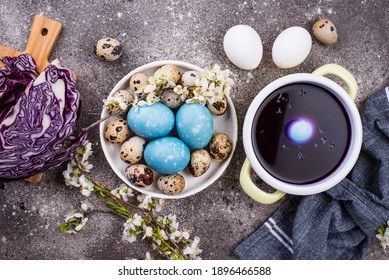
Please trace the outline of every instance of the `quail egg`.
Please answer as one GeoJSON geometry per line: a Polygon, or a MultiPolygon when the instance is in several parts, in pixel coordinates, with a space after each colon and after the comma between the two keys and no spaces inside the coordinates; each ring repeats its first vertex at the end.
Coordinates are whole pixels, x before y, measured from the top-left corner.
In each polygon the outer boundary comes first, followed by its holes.
{"type": "Polygon", "coordinates": [[[227,134],[223,133],[216,133],[212,138],[209,145],[210,155],[213,159],[220,161],[226,159],[230,153],[232,149],[232,141],[230,137],[227,134]]]}
{"type": "Polygon", "coordinates": [[[95,49],[94,51],[96,55],[97,56],[102,59],[109,61],[114,61],[118,59],[121,55],[122,53],[122,47],[119,41],[115,39],[111,38],[101,38],[95,45],[95,49]]]}
{"type": "Polygon", "coordinates": [[[140,161],[143,155],[144,147],[144,146],[146,142],[143,138],[138,136],[134,136],[128,140],[123,143],[120,150],[120,158],[125,162],[130,164],[134,164],[140,161]]]}
{"type": "Polygon", "coordinates": [[[133,164],[135,165],[131,165],[126,168],[125,173],[130,182],[136,186],[142,187],[146,187],[152,184],[153,182],[153,172],[147,165],[141,164],[133,164]]]}
{"type": "Polygon", "coordinates": [[[116,92],[112,96],[114,99],[118,97],[119,98],[127,105],[127,109],[125,110],[121,110],[121,111],[117,113],[123,115],[128,111],[129,106],[133,103],[134,99],[133,95],[128,91],[126,90],[120,90],[116,92]]]}
{"type": "Polygon", "coordinates": [[[184,88],[185,86],[189,87],[194,87],[195,85],[195,81],[200,78],[200,72],[198,71],[187,71],[183,73],[181,77],[181,84],[184,88]]]}
{"type": "Polygon", "coordinates": [[[148,85],[148,76],[144,73],[137,73],[132,76],[131,77],[129,83],[130,89],[134,92],[140,90],[144,88],[148,85]]]}
{"type": "Polygon", "coordinates": [[[171,89],[168,89],[164,91],[161,96],[161,102],[167,106],[172,109],[175,109],[181,106],[184,102],[184,100],[182,100],[181,95],[178,94],[171,89]]]}
{"type": "Polygon", "coordinates": [[[105,129],[104,136],[110,143],[115,144],[124,142],[129,136],[130,136],[131,132],[128,126],[127,121],[121,118],[112,121],[107,125],[105,129]]]}
{"type": "Polygon", "coordinates": [[[159,77],[161,74],[165,74],[168,80],[176,84],[177,84],[181,77],[180,71],[178,67],[177,66],[168,64],[169,65],[165,65],[157,69],[157,70],[154,75],[155,77],[159,77]]]}
{"type": "Polygon", "coordinates": [[[157,183],[158,188],[164,193],[170,195],[176,195],[180,193],[184,190],[185,186],[185,180],[183,176],[177,173],[176,174],[166,175],[161,176],[158,180],[157,183]]]}
{"type": "Polygon", "coordinates": [[[316,39],[322,43],[325,44],[333,44],[337,42],[338,36],[337,31],[334,24],[330,21],[327,19],[318,19],[314,24],[312,28],[313,33],[316,39]]]}
{"type": "Polygon", "coordinates": [[[222,99],[218,99],[211,103],[207,103],[207,106],[208,108],[211,112],[212,113],[216,115],[220,115],[224,114],[226,110],[228,105],[226,97],[223,95],[222,99]]]}
{"type": "Polygon", "coordinates": [[[209,169],[211,162],[211,158],[208,152],[204,149],[200,149],[195,151],[191,154],[189,166],[189,170],[191,174],[195,177],[198,177],[202,175],[209,169]]]}

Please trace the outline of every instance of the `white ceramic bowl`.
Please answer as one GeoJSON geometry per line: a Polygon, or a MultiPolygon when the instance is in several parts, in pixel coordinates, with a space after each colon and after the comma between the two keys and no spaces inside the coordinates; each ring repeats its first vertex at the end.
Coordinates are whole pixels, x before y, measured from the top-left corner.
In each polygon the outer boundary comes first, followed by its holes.
{"type": "MultiPolygon", "coordinates": [[[[167,198],[176,199],[186,197],[194,194],[206,188],[218,179],[227,167],[231,159],[237,143],[237,133],[238,129],[236,113],[231,99],[227,94],[228,107],[225,113],[221,116],[213,115],[214,129],[214,133],[223,132],[231,137],[233,144],[232,152],[226,160],[220,162],[212,160],[211,165],[206,173],[199,177],[193,177],[186,168],[179,173],[185,178],[186,185],[184,190],[179,195],[166,195],[159,190],[156,183],[158,178],[161,174],[154,171],[154,180],[153,184],[145,188],[132,185],[125,175],[125,170],[128,165],[120,159],[119,153],[121,144],[110,144],[104,137],[104,130],[107,124],[115,118],[115,115],[100,124],[100,140],[104,154],[110,166],[119,178],[134,189],[142,193],[149,194],[157,198],[167,198]]],[[[112,90],[109,96],[111,96],[120,89],[129,89],[129,80],[132,75],[136,73],[142,72],[151,77],[160,66],[168,64],[177,65],[182,73],[189,70],[194,70],[201,71],[203,68],[188,63],[177,61],[156,61],[139,67],[130,72],[119,81],[112,90]]],[[[101,114],[102,118],[108,115],[108,111],[104,108],[101,114]]]]}

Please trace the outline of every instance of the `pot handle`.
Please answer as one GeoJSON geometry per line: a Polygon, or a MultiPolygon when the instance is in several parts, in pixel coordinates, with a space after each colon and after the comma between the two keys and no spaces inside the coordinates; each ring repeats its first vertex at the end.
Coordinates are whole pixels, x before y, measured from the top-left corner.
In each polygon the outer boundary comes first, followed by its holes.
{"type": "Polygon", "coordinates": [[[240,175],[240,184],[242,188],[248,196],[249,196],[254,200],[260,203],[265,204],[271,204],[277,201],[282,198],[285,194],[285,193],[278,190],[277,190],[273,193],[268,193],[261,190],[255,185],[251,178],[250,174],[252,169],[250,164],[247,158],[246,158],[241,170],[240,175]]]}
{"type": "Polygon", "coordinates": [[[348,89],[348,92],[352,100],[355,101],[357,95],[358,87],[357,82],[353,75],[347,70],[341,66],[336,64],[326,64],[316,69],[312,74],[323,76],[328,74],[333,75],[341,79],[346,85],[348,89]]]}

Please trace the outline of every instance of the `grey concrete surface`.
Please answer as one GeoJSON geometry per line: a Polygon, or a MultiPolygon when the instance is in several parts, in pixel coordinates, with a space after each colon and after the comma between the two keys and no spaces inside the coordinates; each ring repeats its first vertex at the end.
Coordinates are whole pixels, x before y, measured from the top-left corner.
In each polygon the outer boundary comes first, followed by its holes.
{"type": "MultiPolygon", "coordinates": [[[[389,81],[389,13],[387,0],[364,1],[340,1],[310,0],[288,1],[274,0],[252,1],[183,0],[165,1],[140,0],[82,1],[26,1],[4,0],[0,2],[0,44],[19,50],[24,50],[34,14],[42,14],[63,23],[63,31],[52,52],[51,59],[60,58],[62,65],[69,68],[77,74],[77,82],[84,104],[80,127],[84,127],[98,119],[102,108],[102,101],[120,78],[136,67],[152,61],[170,59],[186,61],[201,66],[206,66],[215,63],[231,70],[236,84],[231,95],[235,105],[239,124],[239,138],[237,147],[230,165],[221,178],[207,189],[188,198],[165,202],[164,213],[175,213],[180,223],[193,229],[193,234],[201,238],[204,259],[236,259],[232,250],[267,219],[283,201],[269,206],[258,204],[245,195],[239,185],[239,171],[245,157],[243,149],[241,130],[247,108],[260,89],[277,78],[290,73],[309,72],[326,63],[339,63],[355,75],[360,87],[357,103],[361,110],[365,99],[389,81]],[[315,20],[324,16],[333,21],[338,29],[339,42],[332,46],[325,46],[314,40],[311,52],[305,62],[292,69],[281,70],[274,65],[271,58],[271,47],[276,36],[285,28],[297,25],[310,29],[315,20]],[[223,50],[223,37],[228,28],[237,24],[251,25],[261,36],[264,46],[264,56],[258,68],[252,71],[241,70],[229,62],[223,50]],[[116,62],[101,61],[93,53],[94,43],[104,35],[120,39],[124,48],[123,56],[116,62]]],[[[96,208],[90,219],[84,232],[75,236],[59,233],[58,226],[63,220],[63,216],[70,208],[78,208],[83,197],[77,192],[66,187],[62,178],[63,166],[45,174],[42,181],[35,186],[22,181],[7,184],[6,189],[0,189],[0,259],[124,259],[130,257],[143,259],[148,248],[147,243],[140,241],[130,244],[121,244],[123,220],[109,213],[97,200],[92,200],[96,208]],[[24,203],[25,210],[21,209],[20,203],[24,203]]],[[[94,154],[91,162],[95,165],[92,175],[105,186],[114,186],[120,183],[106,161],[99,143],[98,130],[94,129],[88,138],[94,145],[94,154]]],[[[389,253],[383,251],[378,242],[374,238],[364,259],[389,259],[389,253]]]]}

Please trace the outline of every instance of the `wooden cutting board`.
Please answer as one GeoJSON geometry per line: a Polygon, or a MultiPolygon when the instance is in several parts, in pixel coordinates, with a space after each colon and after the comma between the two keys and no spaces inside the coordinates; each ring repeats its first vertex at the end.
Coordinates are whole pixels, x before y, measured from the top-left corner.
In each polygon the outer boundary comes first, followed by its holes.
{"type": "MultiPolygon", "coordinates": [[[[58,22],[40,15],[36,15],[33,22],[27,44],[26,49],[22,52],[0,45],[0,57],[8,56],[13,57],[21,55],[19,54],[29,53],[34,59],[37,65],[37,70],[39,74],[41,72],[51,63],[47,60],[57,39],[62,29],[62,24],[58,22]]],[[[28,181],[32,183],[36,183],[40,181],[43,174],[38,174],[33,176],[26,179],[28,181]]],[[[0,66],[4,66],[4,65],[0,60],[0,66]]]]}

